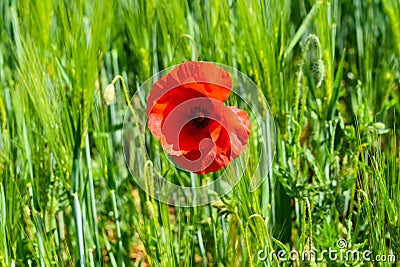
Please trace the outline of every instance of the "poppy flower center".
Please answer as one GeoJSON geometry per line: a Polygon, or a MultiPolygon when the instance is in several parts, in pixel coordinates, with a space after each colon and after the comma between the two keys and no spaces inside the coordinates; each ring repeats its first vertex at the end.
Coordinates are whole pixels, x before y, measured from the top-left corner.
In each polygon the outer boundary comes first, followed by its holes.
{"type": "Polygon", "coordinates": [[[197,127],[197,129],[203,129],[209,125],[210,121],[211,120],[207,117],[211,114],[203,107],[201,106],[196,106],[190,109],[190,118],[192,118],[191,123],[193,125],[197,127]]]}

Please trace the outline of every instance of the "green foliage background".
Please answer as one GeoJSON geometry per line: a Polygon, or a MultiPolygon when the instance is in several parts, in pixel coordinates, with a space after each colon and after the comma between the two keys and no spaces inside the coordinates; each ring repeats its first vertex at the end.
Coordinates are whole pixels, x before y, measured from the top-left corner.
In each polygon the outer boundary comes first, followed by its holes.
{"type": "Polygon", "coordinates": [[[371,250],[374,255],[400,255],[400,205],[399,154],[400,4],[400,0],[347,0],[317,1],[245,0],[213,1],[115,0],[111,1],[3,0],[0,4],[0,264],[4,266],[273,266],[324,266],[361,266],[378,264],[362,260],[325,262],[305,261],[280,263],[276,260],[258,261],[258,250],[315,249],[319,251],[333,247],[340,238],[347,239],[348,249],[371,250]],[[174,208],[150,198],[139,188],[125,167],[120,137],[126,102],[118,81],[116,102],[105,106],[101,94],[116,75],[122,75],[131,96],[150,75],[169,66],[193,59],[195,46],[199,60],[223,63],[238,69],[250,77],[260,88],[269,102],[277,125],[277,152],[271,174],[260,189],[252,193],[248,191],[249,177],[244,177],[231,193],[218,202],[195,208],[174,208]]]}

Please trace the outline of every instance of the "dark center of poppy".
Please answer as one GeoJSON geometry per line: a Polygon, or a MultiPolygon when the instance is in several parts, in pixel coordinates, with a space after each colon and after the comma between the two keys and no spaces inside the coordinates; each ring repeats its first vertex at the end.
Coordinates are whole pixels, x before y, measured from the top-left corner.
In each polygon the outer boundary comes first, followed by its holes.
{"type": "Polygon", "coordinates": [[[191,119],[192,117],[191,124],[195,126],[199,129],[202,129],[208,126],[210,122],[210,120],[208,117],[210,114],[204,107],[200,106],[196,106],[190,109],[191,114],[190,117],[191,119]]]}

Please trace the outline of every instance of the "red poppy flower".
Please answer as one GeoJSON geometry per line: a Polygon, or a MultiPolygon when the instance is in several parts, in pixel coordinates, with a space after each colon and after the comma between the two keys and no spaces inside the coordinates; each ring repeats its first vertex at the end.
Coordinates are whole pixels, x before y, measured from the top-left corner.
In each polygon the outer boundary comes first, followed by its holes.
{"type": "Polygon", "coordinates": [[[225,105],[224,101],[229,97],[232,86],[232,80],[228,72],[211,63],[205,62],[188,62],[181,64],[154,84],[147,101],[148,128],[151,132],[160,142],[165,151],[170,154],[179,166],[194,173],[203,174],[217,171],[225,167],[245,149],[250,132],[250,121],[247,113],[235,107],[225,105]]]}

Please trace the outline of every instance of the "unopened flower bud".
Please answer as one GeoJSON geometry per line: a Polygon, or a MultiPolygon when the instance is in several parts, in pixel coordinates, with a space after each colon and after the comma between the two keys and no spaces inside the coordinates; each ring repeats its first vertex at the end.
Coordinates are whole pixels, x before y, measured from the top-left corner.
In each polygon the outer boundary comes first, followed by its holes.
{"type": "Polygon", "coordinates": [[[110,105],[115,99],[115,88],[113,84],[111,82],[103,91],[103,98],[104,102],[106,105],[110,105]]]}

